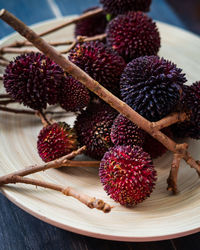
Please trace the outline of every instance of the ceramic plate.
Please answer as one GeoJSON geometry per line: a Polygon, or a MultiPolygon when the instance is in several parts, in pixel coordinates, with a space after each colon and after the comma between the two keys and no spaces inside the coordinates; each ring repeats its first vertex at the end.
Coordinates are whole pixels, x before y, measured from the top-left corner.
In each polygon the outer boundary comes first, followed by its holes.
{"type": "MultiPolygon", "coordinates": [[[[195,171],[182,162],[179,173],[178,183],[180,194],[173,196],[166,189],[166,180],[168,176],[173,155],[169,152],[154,162],[158,172],[158,179],[156,188],[149,199],[134,208],[130,209],[121,206],[112,201],[105,193],[100,183],[98,176],[98,169],[94,168],[77,168],[53,169],[40,173],[34,174],[33,177],[38,179],[73,187],[89,195],[103,199],[114,207],[111,213],[105,214],[95,209],[91,210],[73,198],[67,197],[55,191],[35,187],[21,184],[17,185],[10,185],[2,188],[2,192],[6,196],[14,203],[29,213],[44,221],[61,228],[85,235],[99,238],[126,241],[145,241],[167,239],[186,235],[199,231],[200,225],[200,215],[199,211],[200,203],[200,181],[195,171]]],[[[35,116],[21,115],[16,115],[0,112],[0,176],[33,164],[39,164],[42,162],[37,153],[36,144],[37,140],[37,136],[41,127],[39,120],[35,116]]],[[[200,79],[199,71],[200,59],[199,55],[200,47],[200,40],[197,36],[172,26],[162,23],[158,23],[159,28],[162,40],[162,46],[159,55],[176,63],[185,72],[190,84],[200,79]]],[[[55,33],[48,36],[48,40],[68,40],[73,38],[73,25],[61,31],[55,33]]],[[[190,151],[195,159],[200,158],[200,143],[189,139],[190,151]]],[[[63,19],[42,23],[34,27],[37,31],[41,31],[50,26],[63,22],[63,19]]],[[[19,35],[15,34],[3,40],[2,44],[10,43],[16,39],[19,39],[19,35]]],[[[74,120],[73,115],[69,115],[63,119],[72,124],[74,120]]]]}

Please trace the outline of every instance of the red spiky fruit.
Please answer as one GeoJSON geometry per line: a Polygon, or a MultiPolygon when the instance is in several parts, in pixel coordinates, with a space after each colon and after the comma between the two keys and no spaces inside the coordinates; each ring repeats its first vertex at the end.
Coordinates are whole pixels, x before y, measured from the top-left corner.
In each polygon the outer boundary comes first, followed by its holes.
{"type": "Polygon", "coordinates": [[[72,76],[68,75],[66,75],[65,80],[62,81],[61,88],[62,90],[59,97],[59,103],[61,107],[67,111],[75,112],[81,110],[88,105],[90,100],[90,96],[89,92],[85,86],[81,83],[73,78],[72,76]]]}
{"type": "Polygon", "coordinates": [[[116,16],[120,14],[125,14],[130,11],[141,11],[145,12],[149,11],[149,7],[150,7],[152,1],[150,0],[100,0],[100,2],[103,6],[104,11],[112,16],[116,16]]]}
{"type": "Polygon", "coordinates": [[[149,55],[155,55],[158,53],[160,46],[160,35],[155,22],[149,17],[145,14],[141,12],[130,12],[126,15],[120,15],[115,18],[108,24],[106,34],[107,32],[107,44],[128,62],[135,58],[142,56],[149,55]]]}
{"type": "Polygon", "coordinates": [[[113,93],[117,95],[119,94],[119,83],[121,74],[125,66],[125,63],[122,57],[118,55],[109,48],[106,47],[102,42],[96,41],[86,42],[81,44],[77,44],[75,48],[71,51],[69,56],[69,60],[85,71],[87,73],[93,78],[113,93]]]}
{"type": "MultiPolygon", "coordinates": [[[[160,157],[168,151],[168,149],[161,143],[148,134],[146,134],[145,141],[143,147],[145,151],[149,153],[151,157],[155,159],[156,158],[160,157]]],[[[162,132],[170,138],[173,138],[173,135],[170,128],[169,127],[167,128],[162,129],[162,132]]]]}
{"type": "Polygon", "coordinates": [[[40,156],[44,162],[48,162],[56,159],[70,153],[71,152],[76,149],[78,144],[77,141],[77,137],[74,131],[69,125],[64,122],[57,122],[59,123],[54,123],[43,128],[40,132],[38,137],[37,146],[38,152],[40,156]]]}
{"type": "Polygon", "coordinates": [[[117,112],[108,105],[104,103],[92,103],[87,109],[82,111],[77,117],[74,128],[75,128],[78,138],[78,140],[81,146],[86,145],[86,149],[85,154],[93,158],[100,160],[103,156],[106,151],[113,145],[110,137],[111,127],[116,116],[117,116],[117,112]]]}
{"type": "Polygon", "coordinates": [[[5,71],[3,78],[5,88],[7,92],[13,99],[20,103],[23,103],[24,105],[36,110],[40,110],[46,108],[47,104],[55,104],[58,102],[58,98],[60,91],[60,85],[62,82],[64,77],[64,73],[62,69],[55,63],[44,55],[40,53],[31,52],[27,54],[18,56],[15,60],[10,62],[5,71]]]}
{"type": "Polygon", "coordinates": [[[114,121],[111,130],[111,139],[114,145],[135,145],[142,146],[144,142],[146,133],[135,124],[122,115],[120,114],[119,114],[114,121]]]}
{"type": "Polygon", "coordinates": [[[107,152],[105,154],[100,164],[99,174],[101,182],[104,187],[104,189],[111,198],[123,205],[132,207],[149,197],[155,185],[156,177],[156,172],[149,154],[143,151],[142,147],[136,146],[117,146],[112,148],[107,152]]]}
{"type": "MultiPolygon", "coordinates": [[[[84,19],[79,21],[76,25],[75,30],[75,36],[84,36],[91,37],[99,34],[103,34],[105,31],[107,23],[106,16],[104,12],[102,12],[100,13],[95,15],[84,19]]],[[[100,8],[98,7],[92,7],[87,9],[82,13],[86,13],[88,12],[100,8]]]]}

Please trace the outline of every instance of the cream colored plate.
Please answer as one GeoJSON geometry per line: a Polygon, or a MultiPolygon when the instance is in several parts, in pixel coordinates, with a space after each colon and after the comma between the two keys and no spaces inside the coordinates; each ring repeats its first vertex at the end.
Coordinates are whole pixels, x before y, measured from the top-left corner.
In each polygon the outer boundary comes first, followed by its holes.
{"type": "MultiPolygon", "coordinates": [[[[171,153],[167,154],[154,162],[158,171],[158,181],[155,190],[149,199],[132,209],[125,208],[113,202],[105,193],[99,181],[98,174],[98,170],[93,168],[70,168],[63,170],[49,170],[43,173],[38,173],[34,175],[35,178],[74,187],[79,190],[89,195],[98,197],[115,206],[111,213],[105,214],[95,209],[91,210],[74,199],[53,191],[26,185],[11,185],[2,189],[3,193],[13,202],[23,209],[40,219],[61,228],[82,234],[99,238],[129,241],[143,241],[167,239],[175,237],[182,236],[199,231],[200,225],[200,181],[195,171],[182,162],[179,174],[178,183],[180,191],[180,195],[174,196],[170,195],[166,189],[166,179],[168,175],[172,158],[171,153]]],[[[31,116],[7,114],[0,112],[0,175],[3,175],[35,163],[41,163],[41,160],[37,154],[36,144],[38,132],[41,128],[41,125],[37,118],[31,116]]],[[[199,55],[200,47],[200,39],[194,35],[177,28],[159,22],[158,24],[162,39],[162,47],[160,51],[160,55],[173,61],[180,67],[183,68],[190,83],[200,80],[200,75],[199,71],[200,59],[199,55]]],[[[56,33],[50,36],[51,39],[69,39],[73,38],[72,32],[73,26],[56,33]]],[[[200,158],[200,142],[189,140],[190,150],[195,159],[200,158]]],[[[38,31],[44,30],[45,27],[62,22],[62,20],[54,20],[50,22],[42,23],[35,28],[38,31]]],[[[19,37],[18,35],[12,35],[2,43],[8,43],[19,37]]],[[[67,117],[65,121],[73,122],[73,117],[67,117]]]]}

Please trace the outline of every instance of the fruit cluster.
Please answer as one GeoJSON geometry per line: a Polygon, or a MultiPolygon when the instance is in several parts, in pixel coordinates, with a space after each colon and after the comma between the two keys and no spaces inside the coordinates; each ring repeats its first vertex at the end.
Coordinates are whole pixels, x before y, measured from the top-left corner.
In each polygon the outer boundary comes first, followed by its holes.
{"type": "MultiPolygon", "coordinates": [[[[55,123],[42,129],[38,137],[38,153],[45,162],[53,160],[66,154],[77,148],[78,145],[86,145],[86,155],[96,159],[101,160],[99,174],[101,182],[109,196],[121,204],[127,206],[133,206],[149,197],[155,186],[157,176],[152,159],[162,156],[167,150],[166,148],[139,127],[117,112],[88,90],[79,82],[71,76],[67,74],[54,62],[42,54],[33,52],[28,54],[19,56],[7,66],[4,76],[4,87],[13,99],[36,110],[46,109],[47,104],[58,104],[67,111],[79,111],[73,129],[65,123],[55,123]]],[[[159,31],[155,22],[143,12],[149,11],[151,1],[127,0],[100,0],[105,12],[78,22],[75,29],[75,35],[92,36],[106,32],[106,42],[95,41],[79,43],[69,52],[69,60],[78,66],[107,89],[126,103],[141,115],[152,122],[156,122],[173,112],[184,110],[191,119],[162,130],[169,137],[173,137],[173,133],[181,137],[188,136],[200,140],[200,81],[190,86],[184,85],[187,81],[182,70],[173,63],[157,55],[161,44],[159,31]]]]}

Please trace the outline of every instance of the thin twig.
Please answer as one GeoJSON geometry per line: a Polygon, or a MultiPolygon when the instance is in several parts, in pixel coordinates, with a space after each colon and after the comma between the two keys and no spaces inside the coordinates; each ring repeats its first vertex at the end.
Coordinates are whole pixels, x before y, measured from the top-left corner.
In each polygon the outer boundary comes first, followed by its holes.
{"type": "Polygon", "coordinates": [[[9,64],[9,62],[2,59],[0,59],[0,66],[2,66],[7,67],[9,64]]]}
{"type": "Polygon", "coordinates": [[[7,62],[9,62],[9,60],[3,56],[1,54],[0,59],[1,59],[7,62]]]}
{"type": "MultiPolygon", "coordinates": [[[[29,47],[29,46],[33,47],[34,45],[28,41],[24,41],[20,42],[16,41],[16,42],[9,45],[7,45],[1,48],[3,49],[8,48],[22,47],[26,46],[24,47],[29,47]]],[[[80,37],[83,43],[84,42],[100,40],[101,41],[106,38],[106,33],[104,33],[102,34],[89,37],[81,36],[80,37]]],[[[71,44],[76,40],[66,40],[62,41],[48,41],[49,44],[53,46],[72,45],[71,44]]]]}
{"type": "Polygon", "coordinates": [[[88,12],[81,15],[65,22],[56,26],[45,31],[38,34],[41,37],[45,35],[49,34],[63,28],[68,26],[72,24],[74,24],[82,20],[87,18],[98,14],[104,11],[103,10],[102,8],[97,8],[97,9],[89,11],[88,12]]]}
{"type": "Polygon", "coordinates": [[[157,130],[162,130],[162,129],[178,122],[182,122],[186,120],[189,120],[189,117],[187,113],[183,112],[181,113],[173,113],[160,120],[156,122],[152,122],[152,127],[157,130]]]}
{"type": "MultiPolygon", "coordinates": [[[[102,34],[91,37],[78,36],[77,38],[71,41],[61,42],[56,42],[48,43],[53,46],[64,45],[70,45],[67,49],[63,50],[60,51],[61,54],[65,54],[67,53],[76,46],[77,43],[84,42],[100,40],[100,41],[103,40],[106,36],[105,32],[104,34],[102,34]]],[[[28,49],[12,47],[10,45],[8,46],[2,47],[0,50],[0,54],[24,54],[32,52],[36,52],[39,50],[33,49],[28,49]]],[[[23,42],[21,43],[25,46],[33,46],[33,43],[23,42]]],[[[20,45],[20,42],[19,42],[14,45],[20,45]]],[[[22,47],[22,46],[23,45],[19,46],[22,47]]]]}
{"type": "Polygon", "coordinates": [[[100,161],[77,161],[73,160],[75,161],[68,161],[63,165],[66,167],[99,167],[100,165],[100,161]]]}
{"type": "Polygon", "coordinates": [[[104,34],[98,35],[91,37],[77,36],[77,37],[67,49],[60,51],[61,54],[65,54],[67,53],[75,47],[77,43],[81,43],[86,42],[100,40],[100,41],[103,40],[106,36],[105,32],[104,34]]]}
{"type": "MultiPolygon", "coordinates": [[[[30,47],[28,46],[32,47],[34,46],[33,44],[26,40],[22,41],[15,41],[15,42],[10,44],[3,47],[2,48],[14,48],[18,47],[16,48],[25,47],[30,47]]],[[[49,41],[49,45],[50,43],[53,47],[54,46],[69,45],[73,43],[73,40],[66,40],[62,41],[49,41]]]]}
{"type": "Polygon", "coordinates": [[[41,111],[36,111],[36,114],[40,119],[44,127],[45,127],[52,124],[47,118],[45,114],[41,111]]]}
{"type": "Polygon", "coordinates": [[[74,42],[66,49],[59,52],[62,54],[66,54],[76,46],[77,42],[75,39],[74,42]]]}
{"type": "MultiPolygon", "coordinates": [[[[23,177],[19,176],[13,176],[9,181],[7,184],[12,183],[16,184],[17,183],[23,183],[38,186],[45,188],[47,188],[53,190],[58,191],[67,196],[70,196],[76,199],[87,206],[92,209],[95,208],[104,212],[105,213],[107,213],[111,211],[112,207],[108,204],[103,201],[104,200],[96,199],[95,197],[91,197],[85,194],[81,193],[77,191],[73,188],[68,186],[69,187],[64,187],[64,186],[47,182],[34,179],[30,178],[23,177]]],[[[0,185],[2,185],[1,182],[0,185]]]]}
{"type": "MultiPolygon", "coordinates": [[[[102,8],[101,8],[99,8],[94,10],[88,11],[88,12],[81,15],[65,22],[56,26],[38,34],[39,36],[43,36],[54,32],[58,30],[68,26],[72,24],[74,24],[89,17],[96,15],[104,11],[103,10],[102,8]]],[[[26,41],[16,41],[12,43],[9,45],[4,46],[3,48],[18,47],[26,46],[28,42],[28,46],[31,46],[32,43],[31,43],[25,40],[26,41]]],[[[71,41],[69,44],[69,45],[74,42],[75,41],[71,41]]],[[[51,45],[55,46],[57,45],[53,44],[51,45]]],[[[67,42],[64,44],[65,45],[67,42]]]]}
{"type": "Polygon", "coordinates": [[[167,186],[168,191],[172,191],[174,195],[178,193],[177,184],[177,180],[178,172],[180,164],[180,162],[182,158],[182,156],[180,154],[174,153],[173,161],[171,165],[171,168],[169,176],[167,180],[168,188],[167,186]]]}
{"type": "Polygon", "coordinates": [[[9,47],[5,47],[0,49],[0,54],[24,54],[33,52],[37,52],[39,50],[34,49],[30,49],[18,48],[9,47]]]}
{"type": "Polygon", "coordinates": [[[0,94],[0,99],[9,98],[10,98],[10,95],[6,94],[0,94]]]}
{"type": "MultiPolygon", "coordinates": [[[[30,110],[26,109],[22,109],[10,108],[2,106],[0,106],[0,111],[3,111],[17,114],[21,114],[36,115],[36,113],[37,111],[30,110]]],[[[64,111],[45,111],[44,114],[59,115],[66,114],[66,112],[64,111]]],[[[1,103],[1,102],[5,102],[4,101],[0,101],[0,103],[0,104],[4,104],[5,106],[5,103],[1,103]]],[[[0,97],[1,100],[1,98],[3,99],[3,95],[1,95],[2,97],[0,97]]],[[[5,95],[5,98],[7,98],[7,95],[5,95]]]]}
{"type": "Polygon", "coordinates": [[[11,103],[15,103],[17,101],[10,99],[8,100],[0,100],[0,105],[6,105],[11,103]]]}
{"type": "Polygon", "coordinates": [[[10,108],[2,106],[0,106],[0,111],[2,111],[18,114],[22,114],[35,115],[35,111],[28,110],[22,109],[18,109],[10,108]]]}
{"type": "MultiPolygon", "coordinates": [[[[84,146],[70,153],[69,154],[52,161],[39,165],[34,165],[27,167],[24,169],[17,171],[14,172],[4,176],[0,177],[0,183],[5,184],[7,184],[10,179],[14,176],[21,176],[21,177],[25,176],[49,169],[54,168],[58,168],[62,166],[67,166],[70,164],[69,161],[70,160],[81,154],[85,151],[86,147],[84,146]]],[[[80,163],[79,166],[81,166],[80,163]]]]}

